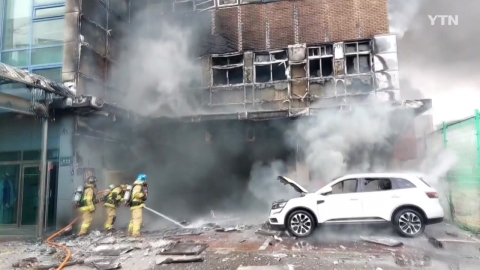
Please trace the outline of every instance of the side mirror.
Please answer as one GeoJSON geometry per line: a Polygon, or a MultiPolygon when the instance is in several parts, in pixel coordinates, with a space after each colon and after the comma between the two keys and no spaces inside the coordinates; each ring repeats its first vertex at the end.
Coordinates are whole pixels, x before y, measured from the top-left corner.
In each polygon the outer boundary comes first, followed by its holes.
{"type": "Polygon", "coordinates": [[[333,189],[332,191],[332,187],[328,186],[326,187],[325,187],[320,190],[320,194],[323,195],[327,195],[331,193],[332,193],[333,189]]]}

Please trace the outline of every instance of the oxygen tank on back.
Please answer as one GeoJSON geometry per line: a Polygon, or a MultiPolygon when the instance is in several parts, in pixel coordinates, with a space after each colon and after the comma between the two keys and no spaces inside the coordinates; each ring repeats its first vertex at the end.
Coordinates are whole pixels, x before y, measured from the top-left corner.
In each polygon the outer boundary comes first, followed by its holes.
{"type": "Polygon", "coordinates": [[[82,185],[80,186],[78,186],[74,194],[73,203],[74,203],[74,207],[76,208],[80,206],[81,200],[83,196],[84,190],[84,186],[82,185]]]}
{"type": "Polygon", "coordinates": [[[126,188],[124,196],[123,200],[124,199],[126,205],[128,206],[130,203],[131,195],[133,186],[131,185],[127,185],[126,188]]]}
{"type": "Polygon", "coordinates": [[[142,190],[143,195],[144,193],[143,201],[145,202],[147,200],[148,194],[148,188],[147,184],[144,184],[142,190]]]}

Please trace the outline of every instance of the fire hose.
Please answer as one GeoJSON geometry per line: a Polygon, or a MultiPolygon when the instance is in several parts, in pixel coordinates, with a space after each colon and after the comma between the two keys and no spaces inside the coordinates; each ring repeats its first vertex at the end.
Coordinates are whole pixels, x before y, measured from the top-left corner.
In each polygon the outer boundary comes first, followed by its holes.
{"type": "MultiPolygon", "coordinates": [[[[64,250],[66,254],[65,258],[64,259],[60,265],[55,270],[59,270],[63,269],[70,259],[71,255],[71,252],[69,248],[59,243],[53,242],[52,239],[64,232],[72,226],[77,221],[79,217],[77,217],[71,221],[68,225],[54,233],[46,239],[46,243],[52,246],[60,248],[64,250]]],[[[99,195],[103,193],[109,192],[109,190],[101,190],[103,191],[99,191],[95,194],[99,195]]]]}

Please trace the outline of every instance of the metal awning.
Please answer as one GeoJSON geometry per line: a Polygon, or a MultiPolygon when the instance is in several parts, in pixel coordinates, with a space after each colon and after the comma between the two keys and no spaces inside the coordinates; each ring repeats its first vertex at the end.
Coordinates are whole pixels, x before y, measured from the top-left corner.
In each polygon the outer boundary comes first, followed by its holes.
{"type": "MultiPolygon", "coordinates": [[[[196,122],[211,121],[234,120],[245,120],[256,121],[269,120],[283,118],[295,118],[303,116],[313,116],[325,110],[347,110],[344,105],[335,105],[337,106],[314,108],[307,108],[298,112],[294,112],[288,109],[281,110],[261,111],[247,111],[231,113],[215,114],[203,114],[191,115],[176,117],[165,117],[161,116],[153,119],[155,119],[161,122],[196,122]]],[[[420,115],[432,108],[432,99],[420,99],[418,100],[406,100],[402,102],[396,102],[390,105],[399,110],[406,110],[408,111],[413,110],[413,115],[420,115]]],[[[352,105],[352,107],[359,106],[373,106],[372,104],[364,105],[352,105]]]]}
{"type": "Polygon", "coordinates": [[[19,83],[24,84],[27,88],[36,89],[40,89],[53,94],[63,97],[75,97],[75,92],[71,90],[67,87],[63,85],[36,74],[31,73],[25,70],[19,68],[13,67],[3,63],[0,63],[0,85],[4,84],[15,83],[19,83]]]}

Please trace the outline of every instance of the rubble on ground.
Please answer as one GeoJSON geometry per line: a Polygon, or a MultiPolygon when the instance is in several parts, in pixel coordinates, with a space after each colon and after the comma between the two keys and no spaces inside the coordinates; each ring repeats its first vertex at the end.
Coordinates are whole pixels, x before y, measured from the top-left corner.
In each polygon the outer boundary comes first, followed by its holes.
{"type": "Polygon", "coordinates": [[[404,244],[401,242],[391,238],[381,237],[368,237],[360,236],[360,240],[361,239],[364,241],[391,247],[396,247],[401,246],[404,244]]]}

